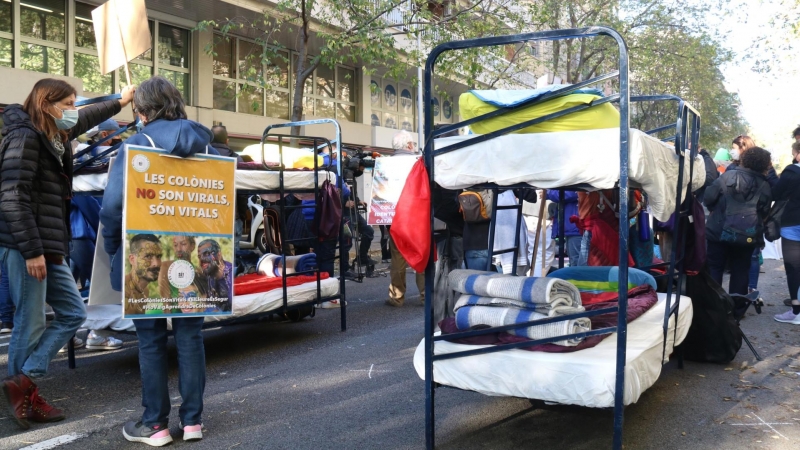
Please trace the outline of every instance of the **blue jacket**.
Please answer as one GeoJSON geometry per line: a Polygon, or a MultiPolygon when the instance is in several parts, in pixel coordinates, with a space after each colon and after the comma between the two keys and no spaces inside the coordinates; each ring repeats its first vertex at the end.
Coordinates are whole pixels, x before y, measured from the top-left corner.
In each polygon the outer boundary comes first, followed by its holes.
{"type": "MultiPolygon", "coordinates": [[[[326,167],[330,166],[330,170],[333,172],[337,172],[338,165],[338,161],[334,161],[332,166],[331,164],[330,155],[328,154],[323,154],[323,166],[326,167]]],[[[309,221],[314,220],[315,208],[311,207],[302,208],[302,212],[305,220],[309,221]]],[[[349,199],[351,192],[347,184],[342,181],[343,191],[343,201],[345,202],[349,199]]],[[[312,200],[303,200],[302,203],[304,205],[314,205],[316,201],[312,200]]]]}
{"type": "MultiPolygon", "coordinates": [[[[198,153],[205,153],[207,147],[209,154],[219,155],[217,151],[209,145],[213,135],[209,129],[198,123],[188,120],[180,119],[173,121],[161,119],[148,123],[140,134],[135,134],[126,140],[125,144],[137,145],[151,147],[150,143],[143,133],[150,137],[158,148],[164,149],[174,156],[188,157],[198,153]]],[[[119,180],[119,182],[109,182],[105,190],[103,200],[103,206],[100,212],[100,220],[104,227],[103,234],[105,241],[104,249],[111,257],[119,251],[123,241],[122,228],[123,194],[124,187],[122,182],[126,168],[125,159],[125,149],[123,145],[109,173],[109,180],[119,180]]]]}
{"type": "MultiPolygon", "coordinates": [[[[578,216],[578,195],[576,191],[565,191],[565,234],[567,237],[574,236],[580,236],[580,232],[576,224],[570,222],[569,219],[572,215],[578,216]]],[[[547,199],[558,204],[559,200],[559,190],[547,190],[547,199]]],[[[558,221],[558,217],[556,217],[553,224],[552,235],[553,238],[557,238],[559,228],[558,221]]]]}
{"type": "Polygon", "coordinates": [[[93,242],[96,241],[99,224],[99,213],[101,209],[101,203],[95,197],[87,196],[74,196],[71,201],[70,222],[72,239],[87,239],[93,242]]]}

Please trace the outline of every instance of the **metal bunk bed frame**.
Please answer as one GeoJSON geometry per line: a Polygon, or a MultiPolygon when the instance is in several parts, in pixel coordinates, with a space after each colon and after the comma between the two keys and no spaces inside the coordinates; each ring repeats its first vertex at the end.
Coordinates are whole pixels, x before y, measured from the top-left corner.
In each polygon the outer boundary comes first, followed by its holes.
{"type": "MultiPolygon", "coordinates": [[[[286,264],[286,246],[282,244],[281,249],[284,275],[282,281],[283,307],[274,310],[242,317],[234,317],[206,324],[203,328],[212,328],[256,321],[273,316],[317,304],[326,301],[340,299],[341,331],[346,331],[346,298],[344,277],[340,275],[339,294],[322,298],[321,291],[321,281],[319,269],[291,274],[285,274],[286,264]],[[286,279],[293,276],[306,275],[316,273],[316,286],[317,294],[315,300],[289,305],[286,279]]],[[[262,135],[261,144],[262,163],[267,168],[264,158],[264,145],[269,136],[278,138],[280,159],[279,182],[279,190],[236,190],[237,195],[248,195],[278,192],[282,201],[289,193],[314,193],[315,199],[319,199],[319,170],[324,168],[318,167],[316,157],[314,171],[314,187],[310,189],[293,189],[287,192],[284,181],[283,144],[286,139],[298,139],[313,140],[315,148],[324,145],[330,146],[341,141],[341,128],[337,121],[330,119],[320,119],[267,126],[262,135]],[[323,138],[286,135],[271,135],[270,131],[277,128],[324,124],[331,123],[335,128],[335,138],[333,142],[323,138]]],[[[298,208],[306,207],[317,208],[319,204],[309,205],[285,206],[285,202],[280,201],[282,243],[287,244],[294,241],[286,239],[286,212],[298,208]]],[[[76,366],[75,349],[72,339],[68,343],[68,367],[73,370],[76,366]]],[[[341,191],[343,180],[341,174],[341,152],[338,152],[337,163],[337,186],[341,191]]],[[[82,163],[81,167],[107,155],[118,148],[119,144],[82,163]]],[[[117,95],[82,101],[81,106],[120,97],[117,95]]],[[[77,192],[75,195],[85,195],[102,197],[104,191],[77,192]]],[[[338,248],[343,248],[343,238],[342,227],[340,224],[338,248]]],[[[348,256],[340,253],[339,262],[341,269],[343,260],[348,256]]],[[[90,147],[75,156],[80,156],[91,151],[90,147]]],[[[315,312],[312,308],[312,317],[315,312]]],[[[104,140],[109,140],[113,135],[104,140]]],[[[130,124],[126,129],[131,128],[130,124]]]]}
{"type": "MultiPolygon", "coordinates": [[[[501,108],[474,118],[434,130],[432,110],[426,106],[424,128],[425,133],[424,158],[433,190],[435,156],[469,146],[540,123],[609,102],[619,103],[620,116],[620,177],[618,183],[620,211],[628,211],[629,174],[630,101],[678,101],[678,118],[676,123],[650,130],[648,135],[675,128],[675,135],[664,140],[675,140],[677,154],[680,160],[676,213],[676,223],[691,212],[691,201],[681,202],[687,131],[690,143],[690,161],[694,161],[698,148],[700,117],[696,110],[676,96],[630,96],[628,57],[627,48],[623,38],[614,30],[603,26],[589,28],[558,30],[448,42],[435,47],[427,59],[424,78],[424,105],[431,104],[433,93],[432,80],[436,61],[442,53],[470,48],[516,44],[539,40],[558,40],[606,36],[616,40],[619,50],[619,70],[553,91],[538,98],[522,102],[514,106],[501,108]],[[509,113],[616,77],[619,79],[619,93],[514,125],[434,150],[434,138],[476,122],[509,113]],[[689,207],[681,212],[681,204],[689,207]]],[[[426,272],[426,313],[424,342],[425,360],[426,418],[426,447],[431,450],[435,447],[435,389],[437,385],[433,378],[433,366],[435,361],[494,352],[554,342],[565,339],[617,333],[617,345],[613,448],[621,450],[624,412],[624,377],[627,337],[628,234],[627,215],[620,216],[619,237],[619,306],[531,322],[435,336],[433,287],[435,271],[433,244],[426,272]],[[434,342],[446,339],[450,340],[598,315],[607,313],[617,313],[617,326],[551,338],[517,343],[499,345],[439,355],[434,355],[434,342]]],[[[489,241],[490,257],[500,254],[514,252],[512,274],[516,273],[516,267],[522,204],[497,207],[498,195],[494,195],[489,241]],[[494,217],[498,209],[514,209],[518,211],[514,248],[494,250],[494,217]]],[[[674,239],[666,277],[677,280],[676,293],[682,292],[682,274],[676,275],[676,268],[682,272],[683,255],[677,257],[679,239],[674,239]]],[[[677,323],[678,303],[670,307],[673,284],[670,280],[664,319],[665,346],[670,316],[675,314],[677,323]]],[[[559,226],[562,236],[564,224],[564,189],[579,190],[587,186],[566,186],[559,189],[559,226]]],[[[526,184],[499,187],[494,182],[475,187],[492,189],[535,188],[526,184]]],[[[563,267],[563,239],[560,246],[559,267],[563,267]]],[[[691,192],[692,163],[690,167],[688,192],[691,192]]],[[[680,248],[684,248],[685,236],[680,239],[680,248]]],[[[431,215],[431,229],[433,229],[433,209],[431,215]]]]}

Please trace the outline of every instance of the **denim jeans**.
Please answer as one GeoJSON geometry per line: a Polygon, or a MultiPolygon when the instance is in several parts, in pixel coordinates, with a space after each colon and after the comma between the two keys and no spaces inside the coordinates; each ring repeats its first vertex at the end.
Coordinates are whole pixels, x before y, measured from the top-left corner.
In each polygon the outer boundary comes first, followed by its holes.
{"type": "Polygon", "coordinates": [[[590,249],[592,236],[592,232],[585,230],[581,241],[579,258],[576,265],[579,266],[588,266],[590,249]]]}
{"type": "Polygon", "coordinates": [[[754,290],[758,290],[758,285],[760,269],[760,261],[761,249],[757,247],[751,258],[751,262],[750,266],[748,288],[754,290]]]}
{"type": "Polygon", "coordinates": [[[489,262],[490,258],[488,249],[483,250],[465,250],[464,255],[465,262],[467,269],[476,270],[480,270],[484,271],[493,269],[489,268],[489,262]]]}
{"type": "Polygon", "coordinates": [[[87,293],[81,292],[83,296],[88,296],[88,287],[92,273],[94,259],[95,247],[94,241],[87,239],[73,239],[70,244],[70,259],[69,263],[75,282],[80,282],[82,290],[87,293]]]}
{"type": "Polygon", "coordinates": [[[8,273],[9,278],[16,282],[10,285],[10,296],[16,308],[14,319],[15,325],[9,345],[8,372],[12,376],[22,373],[32,378],[42,377],[46,375],[50,361],[75,333],[86,319],[86,308],[78,291],[69,266],[64,262],[58,264],[46,263],[47,274],[45,280],[40,282],[28,274],[25,258],[18,250],[0,247],[0,258],[3,273],[8,273]],[[50,324],[46,324],[45,302],[51,306],[55,314],[55,318],[50,324]]]}
{"type": "MultiPolygon", "coordinates": [[[[141,419],[144,425],[151,427],[158,424],[167,425],[171,407],[168,385],[168,362],[167,341],[168,335],[166,319],[138,319],[134,321],[139,342],[139,358],[142,383],[142,405],[145,409],[141,419]]],[[[203,399],[206,379],[206,373],[204,347],[202,333],[203,317],[172,319],[172,329],[178,353],[179,391],[183,400],[179,410],[179,416],[184,426],[202,424],[203,399]]]]}
{"type": "Polygon", "coordinates": [[[9,279],[7,271],[3,269],[0,275],[0,322],[7,323],[13,323],[14,308],[14,304],[11,299],[9,289],[9,279]]]}

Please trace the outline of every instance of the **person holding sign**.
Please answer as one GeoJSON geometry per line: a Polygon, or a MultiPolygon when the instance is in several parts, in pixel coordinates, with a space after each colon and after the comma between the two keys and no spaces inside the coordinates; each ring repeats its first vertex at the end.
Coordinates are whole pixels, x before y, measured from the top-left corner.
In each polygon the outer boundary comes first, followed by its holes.
{"type": "MultiPolygon", "coordinates": [[[[136,113],[143,126],[139,133],[126,140],[126,144],[162,148],[172,155],[185,158],[201,153],[219,154],[208,146],[212,138],[211,130],[198,123],[188,120],[180,92],[163,77],[155,76],[142,83],[135,92],[136,113]]],[[[134,321],[138,338],[144,412],[139,420],[125,423],[122,435],[129,441],[159,446],[172,442],[168,426],[171,405],[168,386],[167,319],[156,319],[138,318],[134,321]]],[[[179,358],[179,386],[182,402],[179,412],[184,440],[202,439],[202,426],[203,396],[205,385],[205,359],[202,333],[203,317],[172,318],[172,328],[179,358]]],[[[122,290],[123,205],[124,179],[127,164],[119,163],[112,166],[108,179],[121,181],[110,184],[106,188],[101,218],[104,227],[105,249],[112,259],[111,282],[115,290],[122,290]]],[[[151,257],[152,269],[144,267],[154,282],[158,279],[161,262],[159,256],[157,266],[151,257]]],[[[127,145],[120,152],[116,161],[126,161],[127,145]]],[[[187,297],[193,294],[184,292],[187,297]]]]}
{"type": "Polygon", "coordinates": [[[0,270],[14,281],[10,286],[10,296],[16,308],[15,325],[9,347],[8,367],[9,377],[3,380],[3,390],[17,424],[24,429],[29,428],[29,422],[50,422],[64,419],[63,411],[53,407],[40,397],[33,379],[45,377],[50,361],[82,325],[86,317],[85,307],[65,258],[69,252],[69,200],[71,196],[72,162],[71,140],[119,112],[133,98],[133,88],[123,88],[121,99],[108,101],[77,109],[75,88],[63,80],[47,78],[37,82],[23,105],[13,104],[5,108],[3,116],[2,142],[0,151],[0,270]],[[55,311],[55,319],[46,325],[45,302],[55,311]]]}

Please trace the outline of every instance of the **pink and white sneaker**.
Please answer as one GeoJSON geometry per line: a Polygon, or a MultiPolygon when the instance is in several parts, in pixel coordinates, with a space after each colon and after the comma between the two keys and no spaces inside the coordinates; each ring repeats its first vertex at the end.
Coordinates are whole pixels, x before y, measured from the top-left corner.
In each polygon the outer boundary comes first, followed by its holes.
{"type": "Polygon", "coordinates": [[[181,423],[179,427],[183,432],[183,441],[201,440],[203,437],[203,424],[185,426],[181,423]]]}
{"type": "Polygon", "coordinates": [[[158,447],[166,445],[173,442],[168,428],[164,425],[155,425],[151,427],[146,426],[141,422],[136,422],[130,421],[125,424],[123,428],[123,434],[127,441],[143,443],[152,446],[158,447]]]}
{"type": "Polygon", "coordinates": [[[774,316],[774,320],[780,322],[800,325],[800,314],[795,315],[791,309],[784,313],[774,316]]]}

